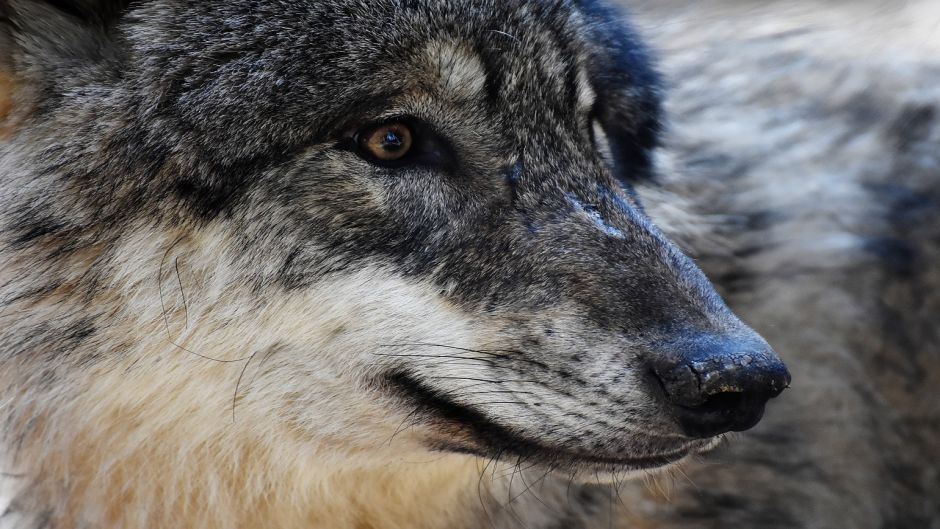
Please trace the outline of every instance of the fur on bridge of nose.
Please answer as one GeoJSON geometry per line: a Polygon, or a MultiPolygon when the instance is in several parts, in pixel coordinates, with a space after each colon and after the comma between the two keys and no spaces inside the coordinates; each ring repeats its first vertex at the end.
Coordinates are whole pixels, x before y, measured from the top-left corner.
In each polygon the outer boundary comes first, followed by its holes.
{"type": "Polygon", "coordinates": [[[565,195],[570,204],[574,207],[577,212],[582,213],[588,217],[598,229],[610,236],[622,239],[625,238],[623,231],[609,224],[604,218],[598,210],[596,206],[589,204],[585,204],[570,193],[565,195]]]}

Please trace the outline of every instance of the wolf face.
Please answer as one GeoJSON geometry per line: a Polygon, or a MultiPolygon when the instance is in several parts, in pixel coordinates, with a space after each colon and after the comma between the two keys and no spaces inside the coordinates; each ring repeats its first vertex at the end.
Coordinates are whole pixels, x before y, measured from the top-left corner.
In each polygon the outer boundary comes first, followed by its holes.
{"type": "Polygon", "coordinates": [[[709,447],[720,433],[749,428],[759,420],[766,401],[786,388],[790,376],[767,344],[729,311],[701,272],[650,221],[631,186],[652,177],[651,157],[660,123],[657,80],[644,49],[614,13],[590,1],[396,2],[179,2],[166,0],[124,6],[13,1],[6,6],[12,105],[2,154],[3,303],[23,316],[2,334],[2,354],[23,373],[5,392],[13,435],[58,435],[66,413],[95,399],[98,417],[132,416],[152,431],[178,428],[173,421],[200,423],[189,433],[211,445],[213,436],[251,435],[270,444],[382,462],[389,453],[444,451],[529,461],[571,473],[625,472],[660,467],[709,447]]]}

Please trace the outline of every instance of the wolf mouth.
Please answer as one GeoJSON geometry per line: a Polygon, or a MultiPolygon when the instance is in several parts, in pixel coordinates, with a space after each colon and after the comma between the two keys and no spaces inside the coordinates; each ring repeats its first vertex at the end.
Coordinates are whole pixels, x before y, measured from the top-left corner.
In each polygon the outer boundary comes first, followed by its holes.
{"type": "Polygon", "coordinates": [[[716,445],[717,438],[695,440],[661,454],[632,457],[612,457],[549,446],[521,435],[491,419],[481,412],[456,402],[443,392],[429,387],[407,373],[397,372],[385,376],[387,386],[408,400],[417,410],[443,424],[445,429],[458,434],[449,439],[434,441],[430,447],[436,450],[469,454],[487,458],[515,458],[542,462],[554,468],[583,470],[586,466],[597,471],[624,470],[630,471],[649,470],[668,466],[676,463],[690,455],[704,452],[716,445]]]}

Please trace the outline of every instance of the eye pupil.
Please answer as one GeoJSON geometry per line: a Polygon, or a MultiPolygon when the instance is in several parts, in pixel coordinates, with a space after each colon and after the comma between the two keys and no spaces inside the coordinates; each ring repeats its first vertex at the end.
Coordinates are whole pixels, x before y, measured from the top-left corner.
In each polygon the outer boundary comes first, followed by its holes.
{"type": "Polygon", "coordinates": [[[388,130],[385,136],[383,148],[390,151],[398,150],[404,145],[404,141],[392,130],[388,130]]]}
{"type": "Polygon", "coordinates": [[[372,159],[385,162],[401,161],[413,147],[413,134],[411,128],[402,123],[391,123],[373,127],[360,136],[360,148],[372,159]]]}

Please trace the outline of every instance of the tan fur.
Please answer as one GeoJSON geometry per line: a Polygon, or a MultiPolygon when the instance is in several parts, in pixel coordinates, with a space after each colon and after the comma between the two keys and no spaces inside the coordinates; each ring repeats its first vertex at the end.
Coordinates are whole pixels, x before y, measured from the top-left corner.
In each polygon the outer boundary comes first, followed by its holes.
{"type": "MultiPolygon", "coordinates": [[[[384,410],[363,398],[356,415],[373,415],[375,428],[326,420],[334,428],[358,428],[361,445],[339,444],[321,424],[313,439],[309,416],[279,416],[278,403],[288,399],[307,400],[317,414],[330,414],[322,393],[289,390],[290,378],[274,361],[246,364],[246,351],[261,351],[282,336],[298,337],[320,355],[344,355],[367,335],[356,333],[377,332],[390,320],[370,321],[370,314],[378,317],[381,305],[393,305],[412,332],[420,328],[432,340],[442,317],[448,318],[451,334],[457,317],[419,285],[411,285],[373,268],[332,283],[329,290],[318,289],[272,303],[259,311],[241,311],[252,302],[250,294],[229,287],[225,278],[186,265],[179,280],[167,264],[182,256],[202,263],[226,244],[225,234],[212,230],[181,242],[174,233],[125,241],[118,251],[137,264],[115,272],[94,303],[114,307],[114,295],[126,301],[112,316],[112,325],[95,341],[101,344],[125,344],[114,360],[95,366],[74,391],[60,394],[56,405],[34,410],[29,391],[18,392],[21,400],[6,405],[18,410],[24,439],[16,453],[19,474],[44,476],[34,497],[60,507],[55,516],[66,528],[90,522],[106,527],[209,527],[258,527],[389,528],[450,527],[467,511],[451,509],[476,503],[483,460],[466,456],[435,457],[420,449],[408,430],[397,435],[384,410]],[[187,281],[188,306],[184,308],[177,281],[187,281]],[[266,329],[262,336],[245,336],[243,329],[266,329]],[[330,315],[360,314],[356,322],[330,315]],[[168,319],[153,300],[163,297],[168,319]],[[233,402],[233,392],[242,372],[239,397],[233,402]],[[396,448],[382,449],[394,435],[396,448]]],[[[72,294],[66,285],[29,306],[31,318],[57,313],[72,294]]],[[[16,368],[3,370],[1,383],[13,387],[31,382],[17,379],[16,368]]],[[[91,250],[72,263],[78,275],[98,256],[91,250]]],[[[14,261],[7,261],[2,273],[29,276],[14,261]]]]}
{"type": "MultiPolygon", "coordinates": [[[[411,528],[454,527],[465,513],[453,511],[451,507],[472,504],[482,464],[469,457],[451,456],[428,462],[400,462],[372,468],[342,468],[338,462],[325,463],[305,454],[302,445],[291,453],[263,438],[248,442],[223,434],[179,454],[178,439],[196,434],[189,424],[155,434],[139,445],[141,417],[111,416],[107,428],[84,431],[58,459],[45,459],[43,471],[66,481],[69,501],[58,521],[66,527],[81,526],[76,514],[95,515],[103,527],[140,528],[172,527],[181,528],[227,527],[232,528],[283,527],[340,528],[411,528]],[[115,435],[129,439],[128,446],[114,446],[115,435]],[[102,512],[89,511],[88,505],[98,506],[102,512]],[[120,459],[115,460],[114,450],[123,451],[120,459]]],[[[64,491],[51,489],[42,492],[56,498],[64,491]]]]}
{"type": "Polygon", "coordinates": [[[13,132],[12,126],[8,122],[13,112],[13,105],[15,85],[13,78],[10,75],[0,71],[0,138],[4,138],[13,132]]]}
{"type": "Polygon", "coordinates": [[[426,52],[426,63],[422,65],[427,71],[428,78],[435,80],[439,90],[444,93],[448,93],[455,97],[470,99],[481,97],[485,85],[486,77],[485,70],[479,60],[478,56],[471,50],[465,49],[446,42],[436,42],[428,45],[426,52]]]}
{"type": "MultiPolygon", "coordinates": [[[[216,226],[183,238],[170,229],[157,236],[128,236],[115,249],[129,265],[113,272],[92,303],[115,308],[108,327],[89,346],[109,348],[111,358],[44,396],[25,389],[36,380],[18,378],[16,365],[0,372],[0,381],[17,400],[3,405],[19,422],[13,429],[22,435],[3,468],[24,477],[15,482],[29,488],[28,501],[56,507],[51,517],[57,527],[138,528],[417,529],[473,527],[474,521],[494,519],[493,528],[513,527],[517,518],[548,525],[562,514],[543,505],[570,506],[568,481],[537,473],[526,480],[524,471],[513,481],[515,461],[492,461],[470,456],[429,453],[420,441],[428,432],[406,426],[382,398],[345,400],[332,407],[329,395],[343,391],[326,387],[340,374],[295,373],[298,363],[282,358],[296,350],[277,351],[269,358],[249,358],[246,351],[259,351],[285,335],[300,340],[319,356],[318,369],[331,370],[329,357],[351,370],[356,349],[377,343],[377,331],[393,342],[401,331],[411,340],[448,338],[463,343],[477,343],[470,324],[436,297],[429,289],[373,267],[330,279],[329,284],[278,299],[257,310],[248,310],[255,296],[234,286],[219,260],[230,238],[216,226]],[[244,329],[265,329],[263,335],[246,335],[244,329]],[[187,304],[183,303],[179,283],[184,284],[187,304]],[[286,414],[309,409],[310,415],[286,414]]],[[[30,317],[51,318],[73,301],[74,289],[67,285],[28,305],[30,317]]],[[[90,248],[67,264],[79,278],[103,249],[90,248]]],[[[9,258],[0,269],[5,277],[19,276],[28,282],[31,271],[9,258]]],[[[603,505],[602,519],[621,510],[612,503],[603,505]]]]}

